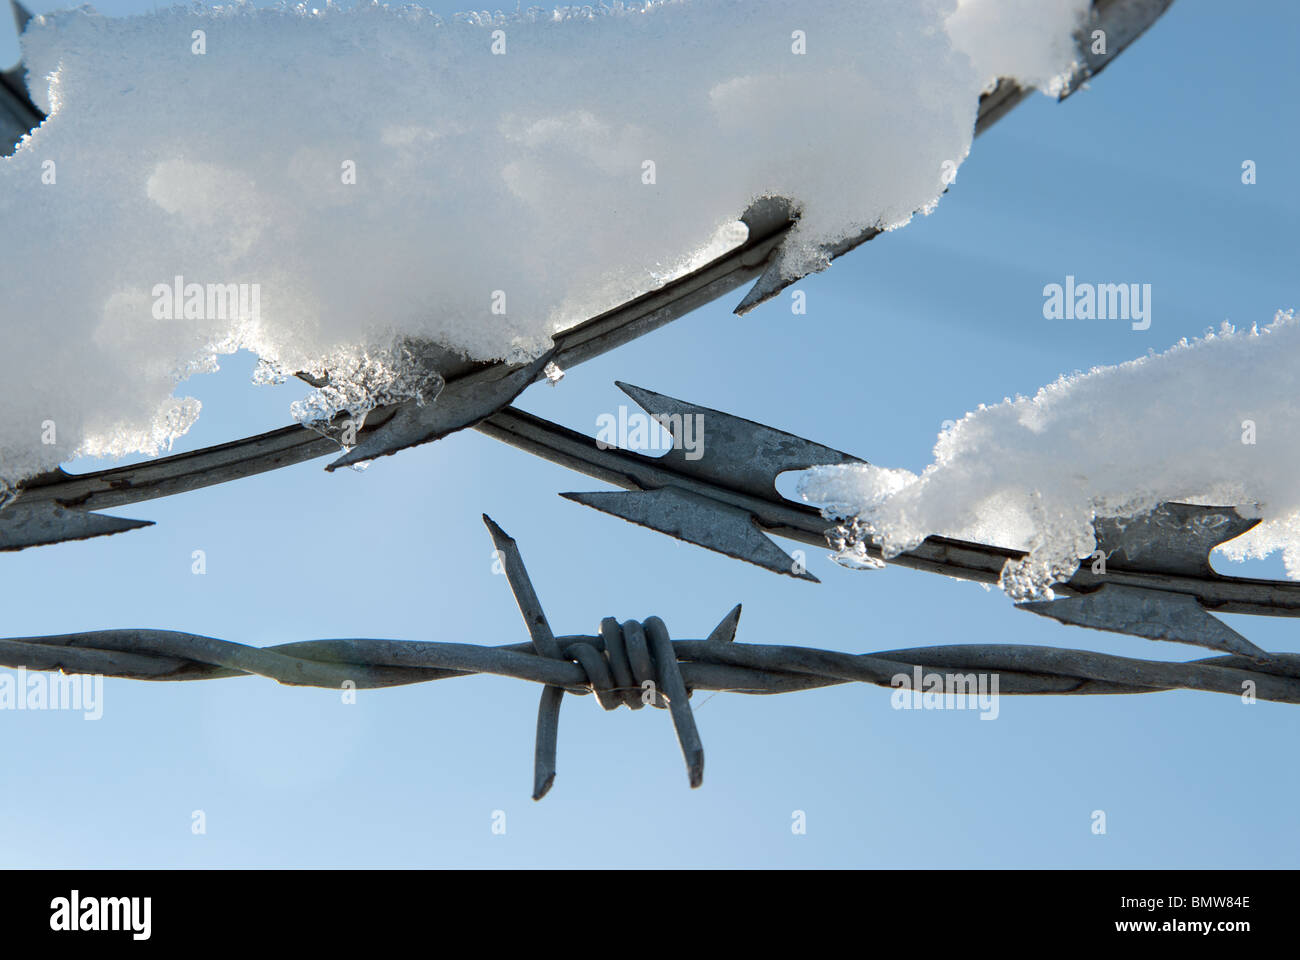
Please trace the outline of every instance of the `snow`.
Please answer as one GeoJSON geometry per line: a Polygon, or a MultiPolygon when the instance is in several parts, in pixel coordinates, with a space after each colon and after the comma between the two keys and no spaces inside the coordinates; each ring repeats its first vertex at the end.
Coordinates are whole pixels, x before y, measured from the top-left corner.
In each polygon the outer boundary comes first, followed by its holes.
{"type": "Polygon", "coordinates": [[[937,438],[933,462],[920,473],[863,465],[817,467],[801,476],[799,490],[804,499],[823,506],[827,515],[846,519],[838,546],[849,564],[861,559],[866,536],[877,538],[887,559],[916,546],[928,535],[936,534],[1030,551],[1026,560],[1003,569],[1002,586],[1014,600],[1049,599],[1053,582],[1065,581],[1096,548],[1092,522],[1097,516],[1136,517],[1167,501],[1238,507],[1242,515],[1263,518],[1255,529],[1219,549],[1230,559],[1260,558],[1281,549],[1289,576],[1300,579],[1300,383],[1300,320],[1293,311],[1279,314],[1266,327],[1237,331],[1229,325],[1196,341],[1183,340],[1164,353],[1061,378],[1029,397],[1010,399],[974,410],[937,438]]]}
{"type": "Polygon", "coordinates": [[[1058,95],[1065,86],[1068,66],[1072,66],[1077,55],[1072,33],[1080,26],[1088,4],[1072,0],[959,0],[958,8],[947,20],[947,30],[955,45],[969,54],[987,89],[991,88],[999,77],[1015,77],[1025,86],[1036,87],[1051,95],[1058,95]]]}
{"type": "Polygon", "coordinates": [[[176,9],[119,20],[85,9],[37,17],[22,39],[33,97],[52,117],[0,165],[0,221],[14,242],[0,263],[6,305],[0,323],[0,489],[79,455],[157,454],[194,423],[200,404],[173,391],[189,375],[216,369],[219,356],[247,348],[264,361],[257,379],[274,383],[299,370],[330,382],[293,409],[303,421],[427,394],[439,376],[424,359],[431,344],[479,360],[534,358],[557,331],[644,292],[744,239],[736,220],[757,197],[779,195],[795,199],[803,215],[781,256],[788,277],[826,267],[823,246],[872,226],[893,229],[932,209],[969,149],[979,94],[994,74],[1019,69],[1046,86],[1073,61],[1070,37],[1087,0],[994,3],[989,0],[678,0],[442,19],[415,7],[176,9]]]}

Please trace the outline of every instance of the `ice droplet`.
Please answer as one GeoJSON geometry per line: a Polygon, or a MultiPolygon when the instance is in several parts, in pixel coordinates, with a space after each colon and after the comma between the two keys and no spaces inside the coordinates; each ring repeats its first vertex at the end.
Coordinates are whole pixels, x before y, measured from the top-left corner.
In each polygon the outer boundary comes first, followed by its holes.
{"type": "MultiPolygon", "coordinates": [[[[290,405],[290,413],[297,422],[337,441],[345,451],[354,446],[356,433],[362,428],[369,413],[378,407],[414,401],[418,406],[435,401],[446,382],[434,366],[432,345],[414,338],[400,338],[388,347],[372,350],[342,349],[296,375],[316,388],[312,393],[290,405]]],[[[254,382],[272,384],[279,382],[283,370],[274,362],[258,367],[254,374],[254,382]]]]}
{"type": "Polygon", "coordinates": [[[870,556],[860,545],[854,549],[844,552],[830,555],[831,559],[841,566],[851,570],[876,570],[885,568],[886,564],[883,560],[870,556]]]}
{"type": "Polygon", "coordinates": [[[828,542],[834,552],[830,558],[836,563],[848,569],[857,570],[872,570],[883,569],[886,565],[884,560],[871,556],[867,549],[870,536],[867,526],[860,520],[854,518],[844,520],[826,533],[828,542]]]}

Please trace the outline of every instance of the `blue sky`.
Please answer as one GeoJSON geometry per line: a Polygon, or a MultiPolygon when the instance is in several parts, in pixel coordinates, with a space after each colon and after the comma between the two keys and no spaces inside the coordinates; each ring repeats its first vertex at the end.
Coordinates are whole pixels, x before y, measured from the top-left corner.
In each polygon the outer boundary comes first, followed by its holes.
{"type": "MultiPolygon", "coordinates": [[[[1285,867],[1300,860],[1297,766],[1286,762],[1300,733],[1296,708],[1195,692],[1126,697],[1005,698],[993,723],[969,711],[893,711],[888,691],[858,684],[774,697],[698,693],[693,702],[707,757],[704,787],[691,791],[667,714],[601,710],[588,698],[565,698],[556,786],[541,804],[530,801],[536,685],[479,676],[359,695],[351,706],[335,691],[291,689],[255,677],[179,685],[106,680],[103,719],[87,723],[78,713],[0,712],[0,744],[11,787],[0,795],[0,864],[7,866],[641,866],[1285,867]],[[1106,810],[1107,834],[1093,835],[1091,811],[1106,810]],[[205,811],[207,834],[191,833],[192,811],[205,811]],[[793,811],[806,813],[807,834],[791,833],[793,811]],[[505,835],[491,832],[494,810],[506,813],[505,835]]],[[[784,298],[737,319],[731,296],[521,397],[522,408],[588,433],[625,400],[616,379],[774,425],[891,467],[923,468],[942,421],[1093,365],[1127,360],[1230,321],[1247,325],[1299,304],[1294,51],[1300,39],[1300,9],[1290,3],[1183,0],[1088,89],[1062,104],[1035,96],[980,139],[935,213],[874,241],[804,283],[809,314],[795,317],[784,298]],[[1139,333],[1123,321],[1044,321],[1041,288],[1066,277],[1153,285],[1153,325],[1139,333]],[[1257,162],[1258,184],[1239,182],[1245,159],[1257,162]]],[[[601,617],[663,617],[675,637],[703,637],[736,601],[746,607],[737,640],[871,651],[935,643],[1037,643],[1183,660],[1201,655],[1195,649],[1067,628],[1015,610],[999,592],[903,569],[851,573],[809,551],[820,586],[776,576],[561,500],[556,493],[603,486],[469,431],[355,471],[325,474],[322,461],[113,513],[157,521],[156,527],[110,538],[0,555],[0,603],[9,637],[130,626],[185,630],[256,645],[347,635],[505,644],[527,637],[479,517],[486,511],[517,539],[556,632],[593,632],[601,617]],[[207,574],[191,573],[191,552],[205,550],[207,574]]],[[[284,425],[296,388],[251,387],[246,353],[182,389],[203,401],[203,416],[176,452],[284,425]]],[[[1297,650],[1293,625],[1283,620],[1224,618],[1265,649],[1297,650]]],[[[127,0],[98,6],[116,16],[154,8],[127,0]]],[[[1281,576],[1278,561],[1250,563],[1249,574],[1281,576]]],[[[0,61],[17,58],[6,35],[0,61]]]]}

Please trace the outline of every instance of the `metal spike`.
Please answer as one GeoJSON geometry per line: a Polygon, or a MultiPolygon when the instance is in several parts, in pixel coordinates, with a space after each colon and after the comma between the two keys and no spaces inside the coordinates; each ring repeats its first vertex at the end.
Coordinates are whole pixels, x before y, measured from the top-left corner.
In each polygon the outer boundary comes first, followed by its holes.
{"type": "Polygon", "coordinates": [[[768,266],[745,297],[732,312],[742,316],[779,295],[783,291],[811,274],[828,268],[832,261],[842,256],[879,235],[881,231],[875,228],[868,228],[859,233],[836,243],[825,244],[820,247],[821,263],[815,269],[793,276],[786,275],[780,252],[774,254],[768,266]]]}
{"type": "Polygon", "coordinates": [[[704,768],[704,751],[689,703],[689,695],[682,678],[675,650],[663,619],[653,616],[644,621],[643,627],[658,669],[658,673],[687,769],[690,788],[697,788],[702,785],[704,768]]]}
{"type": "Polygon", "coordinates": [[[498,372],[495,368],[483,376],[470,375],[446,384],[433,400],[420,405],[409,403],[401,407],[393,417],[325,468],[330,471],[395,453],[406,448],[433,441],[478,423],[512,401],[537,378],[553,354],[553,349],[530,364],[491,379],[498,372]]]}
{"type": "Polygon", "coordinates": [[[16,0],[11,0],[11,6],[18,34],[21,35],[33,16],[31,12],[16,0]]]}
{"type": "Polygon", "coordinates": [[[862,463],[859,458],[771,427],[617,381],[617,386],[666,428],[673,435],[673,448],[660,460],[679,472],[726,485],[732,489],[769,499],[776,493],[775,482],[780,473],[825,464],[862,463]],[[700,426],[694,439],[700,444],[697,450],[686,450],[684,433],[687,422],[700,426]],[[686,421],[687,416],[701,419],[686,421]]]}
{"type": "Polygon", "coordinates": [[[564,693],[562,687],[544,686],[540,697],[536,729],[533,801],[539,801],[547,794],[553,785],[557,771],[557,752],[559,715],[564,693]]]}
{"type": "Polygon", "coordinates": [[[132,520],[65,507],[51,500],[24,502],[21,499],[0,510],[0,551],[86,539],[98,536],[109,535],[153,525],[153,521],[132,520]]]}
{"type": "Polygon", "coordinates": [[[1172,4],[1173,0],[1124,0],[1118,3],[1111,0],[1099,0],[1092,5],[1090,18],[1075,34],[1076,57],[1073,69],[1065,81],[1058,99],[1062,101],[1082,87],[1083,83],[1100,73],[1125,49],[1146,31],[1172,4]],[[1105,53],[1094,53],[1092,49],[1094,32],[1099,30],[1105,35],[1105,53]]]}
{"type": "Polygon", "coordinates": [[[487,515],[483,513],[482,518],[489,531],[535,648],[540,656],[557,659],[565,659],[548,622],[525,567],[516,541],[511,537],[487,515]]]}
{"type": "Polygon", "coordinates": [[[560,494],[565,498],[708,549],[787,575],[813,582],[820,582],[762,533],[748,512],[737,507],[677,488],[665,487],[647,491],[624,491],[560,494]]]}
{"type": "MultiPolygon", "coordinates": [[[[20,141],[44,121],[45,115],[32,101],[27,86],[25,65],[20,61],[17,65],[0,73],[0,156],[12,155],[20,141]]],[[[11,2],[16,27],[20,36],[33,15],[17,2],[11,2]]]]}
{"type": "MultiPolygon", "coordinates": [[[[541,656],[556,659],[566,659],[550,627],[525,567],[516,541],[484,513],[482,518],[489,531],[536,652],[541,656]]],[[[533,800],[541,800],[552,787],[557,771],[557,749],[559,716],[564,694],[563,688],[547,685],[541,691],[536,728],[533,800]]]]}
{"type": "Polygon", "coordinates": [[[1258,519],[1242,518],[1233,507],[1214,507],[1165,502],[1145,516],[1129,519],[1099,518],[1094,524],[1098,549],[1106,556],[1106,569],[1136,571],[1195,577],[1214,577],[1208,556],[1214,548],[1247,532],[1259,523],[1258,519]]]}
{"type": "Polygon", "coordinates": [[[733,641],[737,630],[742,608],[742,604],[737,604],[718,624],[706,639],[706,642],[729,643],[733,641]]]}
{"type": "Polygon", "coordinates": [[[732,312],[739,316],[743,316],[777,296],[791,282],[784,279],[780,265],[780,258],[777,254],[732,312]]]}
{"type": "MultiPolygon", "coordinates": [[[[755,201],[741,218],[748,229],[750,236],[764,236],[777,233],[786,234],[799,218],[800,213],[797,204],[785,197],[769,196],[755,201]]],[[[780,244],[768,257],[767,266],[746,295],[733,311],[738,315],[743,315],[775,296],[781,289],[780,244]]]]}
{"type": "Polygon", "coordinates": [[[1062,623],[1159,640],[1186,643],[1266,661],[1270,659],[1268,654],[1209,613],[1190,595],[1108,583],[1095,592],[1079,596],[1016,604],[1018,608],[1057,620],[1062,623]]]}

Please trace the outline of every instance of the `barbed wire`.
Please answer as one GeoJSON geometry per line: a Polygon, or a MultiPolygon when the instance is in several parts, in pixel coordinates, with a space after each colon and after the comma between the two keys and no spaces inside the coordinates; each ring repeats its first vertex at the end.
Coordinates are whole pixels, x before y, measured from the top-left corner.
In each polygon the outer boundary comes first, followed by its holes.
{"type": "MultiPolygon", "coordinates": [[[[1252,695],[1259,699],[1300,704],[1300,655],[1266,654],[1237,637],[1234,643],[1261,656],[1222,655],[1180,664],[1043,646],[957,644],[857,654],[796,646],[735,643],[741,608],[737,605],[704,640],[672,640],[662,619],[603,620],[596,635],[553,635],[513,541],[485,516],[530,635],[530,642],[503,646],[358,638],[310,640],[259,647],[178,631],[126,629],[0,640],[0,666],[155,681],[178,681],[260,676],[293,686],[371,689],[483,674],[511,677],[541,684],[533,797],[539,800],[554,783],[559,711],[565,693],[593,695],[604,710],[650,706],[669,710],[694,788],[703,782],[703,749],[689,701],[695,690],[767,695],[859,682],[894,688],[917,670],[940,677],[941,694],[969,691],[973,673],[997,677],[996,695],[1128,694],[1180,689],[1252,695]]],[[[377,409],[361,427],[358,441],[331,468],[396,452],[468,427],[629,490],[633,494],[571,494],[569,498],[781,573],[815,579],[765,539],[768,532],[820,546],[825,541],[825,519],[815,510],[783,501],[770,482],[799,456],[814,455],[804,466],[847,456],[761,425],[638,390],[633,395],[708,414],[715,446],[708,462],[657,460],[613,449],[507,406],[527,385],[545,378],[545,366],[572,366],[622,345],[749,281],[757,281],[735,310],[745,314],[792,284],[778,253],[798,221],[797,204],[767,196],[743,213],[747,239],[710,263],[557,335],[552,353],[517,367],[444,357],[445,389],[436,402],[377,409]],[[734,460],[717,455],[729,432],[734,460]]],[[[334,452],[334,436],[291,427],[184,454],[73,477],[58,469],[31,480],[0,520],[0,551],[124,531],[147,523],[88,512],[233,480],[334,452]]],[[[1104,586],[1082,570],[1070,583],[1098,601],[1068,622],[1133,629],[1129,612],[1177,614],[1184,635],[1223,642],[1186,608],[1199,603],[1228,613],[1300,614],[1300,591],[1288,584],[1226,578],[1169,564],[1126,569],[1116,562],[1104,586]],[[1176,599],[1156,608],[1152,590],[1164,590],[1176,599]]],[[[994,546],[931,538],[895,560],[896,564],[992,583],[1013,553],[994,546]]],[[[1131,4],[1097,0],[1090,25],[1104,27],[1112,41],[1110,54],[1082,54],[1061,98],[1102,69],[1164,11],[1168,1],[1131,4]]],[[[1004,79],[981,97],[975,131],[980,134],[1030,93],[1004,79]]],[[[16,105],[14,141],[39,120],[25,93],[8,90],[16,105]]],[[[833,260],[879,234],[872,227],[823,251],[833,260]]],[[[1205,559],[1201,543],[1168,557],[1205,559]]]]}
{"type": "Polygon", "coordinates": [[[546,795],[555,777],[559,711],[564,693],[593,694],[603,709],[657,707],[670,711],[693,788],[703,783],[703,749],[688,701],[696,689],[757,695],[788,693],[853,682],[896,688],[908,684],[918,669],[927,674],[927,693],[973,693],[976,674],[997,676],[996,695],[1064,695],[1148,693],[1179,689],[1252,696],[1265,701],[1300,703],[1300,654],[1270,654],[1266,662],[1232,654],[1185,662],[1153,661],[1073,649],[1017,644],[959,644],[907,648],[862,654],[794,646],[734,642],[742,607],[734,607],[705,639],[671,639],[664,621],[654,616],[643,621],[604,619],[596,635],[553,635],[532,586],[515,541],[484,516],[531,638],[529,643],[494,646],[465,643],[362,638],[309,640],[259,647],[183,632],[146,629],[120,629],[0,640],[0,666],[155,681],[204,680],[256,675],[288,685],[340,689],[375,689],[485,673],[543,684],[535,752],[534,800],[546,795]],[[938,675],[943,689],[929,690],[928,675],[938,675]]]}

